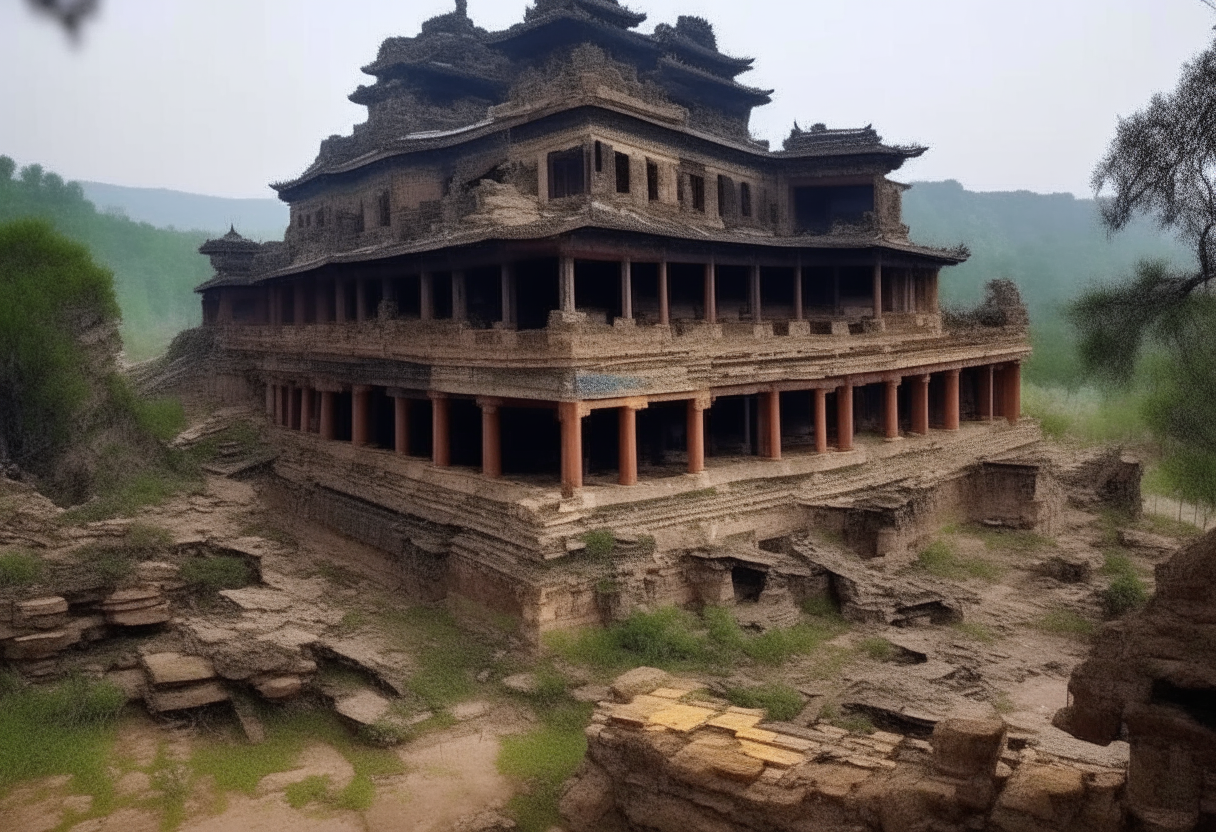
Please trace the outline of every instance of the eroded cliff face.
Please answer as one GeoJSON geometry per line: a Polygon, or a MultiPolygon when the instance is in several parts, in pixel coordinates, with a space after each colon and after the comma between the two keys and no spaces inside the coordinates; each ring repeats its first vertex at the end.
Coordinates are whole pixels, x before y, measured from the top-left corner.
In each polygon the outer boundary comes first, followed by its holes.
{"type": "Polygon", "coordinates": [[[1216,830],[1216,554],[1216,535],[1213,531],[1156,568],[1156,595],[1140,614],[1106,625],[1087,660],[1073,672],[1069,686],[1070,704],[1056,715],[1055,725],[1084,740],[1102,744],[1126,737],[1130,745],[1128,808],[1146,830],[1216,830]]]}
{"type": "Polygon", "coordinates": [[[880,731],[866,736],[821,723],[804,728],[782,723],[763,723],[763,712],[735,707],[706,695],[697,684],[669,679],[659,671],[642,668],[619,678],[612,689],[618,704],[602,703],[587,731],[589,746],[585,766],[568,787],[560,807],[571,832],[660,832],[774,830],[793,832],[948,832],[965,830],[1114,832],[1125,829],[1122,771],[1063,760],[1030,748],[1013,749],[1000,719],[950,719],[937,723],[930,741],[880,731]]]}

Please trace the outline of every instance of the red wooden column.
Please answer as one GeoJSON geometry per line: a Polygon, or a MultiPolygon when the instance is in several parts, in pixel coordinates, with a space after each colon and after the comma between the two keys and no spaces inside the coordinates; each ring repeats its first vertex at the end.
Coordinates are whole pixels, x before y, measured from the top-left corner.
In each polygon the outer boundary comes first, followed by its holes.
{"type": "Polygon", "coordinates": [[[762,305],[761,284],[760,267],[757,265],[752,265],[749,269],[748,277],[749,285],[749,304],[751,308],[752,321],[758,323],[762,321],[762,305]]]}
{"type": "Polygon", "coordinates": [[[827,389],[818,388],[813,391],[814,424],[815,438],[815,448],[817,453],[826,453],[828,449],[827,424],[827,412],[826,401],[827,389]]]}
{"type": "Polygon", "coordinates": [[[320,424],[320,434],[323,439],[333,441],[336,437],[336,393],[328,390],[322,390],[321,395],[320,424]]]}
{"type": "Polygon", "coordinates": [[[356,446],[366,446],[370,440],[370,410],[371,386],[358,385],[352,389],[352,444],[356,446]]]}
{"type": "Polygon", "coordinates": [[[670,312],[668,282],[668,263],[664,260],[659,263],[658,278],[659,312],[659,321],[660,325],[670,325],[670,312]]]}
{"type": "Polygon", "coordinates": [[[432,464],[437,467],[448,467],[450,463],[450,437],[449,400],[446,393],[431,391],[427,393],[432,403],[432,464]]]}
{"type": "Polygon", "coordinates": [[[399,455],[409,455],[409,416],[410,400],[403,395],[396,395],[394,399],[394,452],[399,455]]]}
{"type": "Polygon", "coordinates": [[[945,371],[945,388],[944,429],[949,430],[958,430],[960,421],[960,370],[954,369],[945,371]]]}
{"type": "Polygon", "coordinates": [[[877,320],[881,320],[883,316],[882,268],[881,255],[875,262],[873,269],[873,317],[877,320]]]}
{"type": "Polygon", "coordinates": [[[836,388],[837,400],[837,427],[838,441],[837,446],[839,451],[849,451],[853,449],[853,386],[849,382],[836,388]]]}
{"type": "Polygon", "coordinates": [[[716,265],[712,260],[705,265],[704,278],[704,316],[706,321],[711,324],[716,323],[716,265]]]}
{"type": "Polygon", "coordinates": [[[1020,362],[1013,362],[1006,366],[1003,382],[1005,401],[1004,414],[1010,424],[1015,424],[1019,421],[1021,414],[1020,406],[1021,402],[1021,385],[1020,362]]]}
{"type": "Polygon", "coordinates": [[[763,457],[775,460],[781,459],[780,396],[779,391],[767,391],[762,394],[762,445],[761,452],[763,457]]]}
{"type": "Polygon", "coordinates": [[[502,474],[501,423],[500,411],[501,401],[497,399],[477,399],[482,412],[482,474],[490,478],[500,478],[502,474]]]}
{"type": "Polygon", "coordinates": [[[898,392],[899,380],[886,380],[884,384],[884,409],[883,414],[884,434],[887,439],[895,439],[899,437],[898,409],[898,392]]]}
{"type": "Polygon", "coordinates": [[[687,411],[687,444],[688,472],[693,474],[703,472],[705,465],[704,410],[710,406],[710,399],[709,394],[701,396],[688,400],[687,411]]]}
{"type": "Polygon", "coordinates": [[[979,376],[978,405],[978,416],[981,421],[991,421],[994,416],[994,403],[993,399],[994,387],[993,365],[987,365],[978,368],[979,376]]]}
{"type": "Polygon", "coordinates": [[[911,377],[912,383],[912,393],[911,397],[912,405],[911,432],[917,434],[924,435],[928,433],[929,427],[929,374],[924,374],[911,377]]]}
{"type": "Polygon", "coordinates": [[[580,402],[559,402],[558,407],[561,430],[561,478],[563,495],[570,496],[583,485],[582,421],[582,406],[580,402]]]}
{"type": "Polygon", "coordinates": [[[311,387],[306,386],[301,389],[301,407],[300,428],[301,432],[308,433],[310,429],[312,417],[312,405],[313,391],[311,387]]]}
{"type": "Polygon", "coordinates": [[[636,414],[638,407],[633,404],[626,404],[618,409],[618,425],[619,431],[618,452],[619,484],[626,486],[636,485],[638,481],[638,468],[636,414]]]}
{"type": "Polygon", "coordinates": [[[794,285],[793,289],[795,313],[795,320],[800,321],[804,320],[802,273],[802,269],[801,256],[799,256],[794,271],[794,285]]]}

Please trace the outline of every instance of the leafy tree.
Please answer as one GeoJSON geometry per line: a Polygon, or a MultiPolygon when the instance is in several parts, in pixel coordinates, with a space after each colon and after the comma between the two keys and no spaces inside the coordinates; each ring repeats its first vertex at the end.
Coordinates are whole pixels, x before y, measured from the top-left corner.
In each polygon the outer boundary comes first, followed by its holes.
{"type": "Polygon", "coordinates": [[[1146,215],[1185,244],[1193,257],[1190,267],[1176,268],[1162,262],[1140,262],[1132,279],[1090,290],[1073,305],[1070,315],[1080,331],[1080,355],[1091,371],[1125,384],[1139,371],[1151,387],[1144,416],[1165,450],[1164,471],[1183,498],[1216,505],[1216,302],[1211,296],[1216,274],[1216,41],[1183,69],[1178,86],[1171,94],[1157,94],[1144,109],[1119,123],[1115,138],[1093,175],[1095,192],[1112,191],[1101,203],[1102,220],[1112,234],[1126,228],[1137,215],[1146,215]]]}

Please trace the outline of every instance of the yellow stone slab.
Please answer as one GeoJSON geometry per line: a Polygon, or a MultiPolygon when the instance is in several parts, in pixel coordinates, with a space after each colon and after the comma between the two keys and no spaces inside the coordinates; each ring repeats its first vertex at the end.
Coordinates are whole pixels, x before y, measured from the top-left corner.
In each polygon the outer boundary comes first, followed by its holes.
{"type": "Polygon", "coordinates": [[[745,740],[740,740],[741,751],[746,755],[777,767],[788,768],[803,762],[805,758],[803,754],[745,740]]]}
{"type": "Polygon", "coordinates": [[[677,700],[691,691],[674,688],[660,688],[650,692],[650,696],[672,700],[677,700]]]}
{"type": "Polygon", "coordinates": [[[660,711],[665,710],[674,706],[672,700],[652,695],[643,694],[634,697],[627,707],[648,717],[660,711]]]}
{"type": "Polygon", "coordinates": [[[727,709],[728,713],[750,716],[756,716],[762,719],[766,716],[766,711],[763,709],[753,709],[736,706],[732,706],[727,709]]]}
{"type": "Polygon", "coordinates": [[[717,713],[711,709],[686,705],[675,704],[668,708],[657,712],[651,715],[650,724],[661,725],[676,731],[683,732],[690,731],[702,725],[717,713]]]}
{"type": "Polygon", "coordinates": [[[738,730],[735,735],[737,739],[752,741],[762,743],[772,743],[777,737],[777,733],[770,731],[752,727],[738,730]]]}
{"type": "Polygon", "coordinates": [[[779,734],[769,743],[779,747],[794,751],[803,753],[817,750],[818,745],[811,741],[796,737],[779,734]]]}
{"type": "Polygon", "coordinates": [[[762,720],[762,716],[734,713],[728,712],[715,717],[709,721],[708,726],[719,728],[735,732],[752,728],[762,720]]]}

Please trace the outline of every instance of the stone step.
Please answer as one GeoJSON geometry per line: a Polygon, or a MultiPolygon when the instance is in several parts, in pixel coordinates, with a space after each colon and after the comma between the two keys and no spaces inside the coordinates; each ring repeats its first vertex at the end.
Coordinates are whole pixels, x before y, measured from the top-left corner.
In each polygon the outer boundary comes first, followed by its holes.
{"type": "Polygon", "coordinates": [[[216,674],[211,662],[203,657],[169,652],[142,656],[141,661],[151,683],[156,688],[193,684],[214,679],[216,674]]]}
{"type": "Polygon", "coordinates": [[[149,709],[157,713],[191,709],[230,700],[230,695],[226,688],[218,682],[211,681],[184,687],[148,691],[146,699],[149,709]]]}

